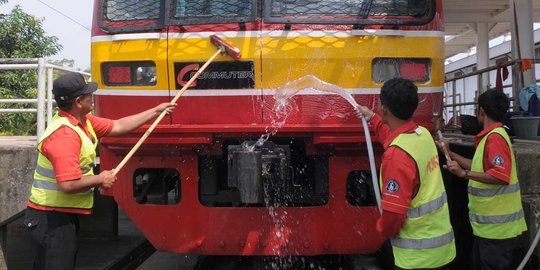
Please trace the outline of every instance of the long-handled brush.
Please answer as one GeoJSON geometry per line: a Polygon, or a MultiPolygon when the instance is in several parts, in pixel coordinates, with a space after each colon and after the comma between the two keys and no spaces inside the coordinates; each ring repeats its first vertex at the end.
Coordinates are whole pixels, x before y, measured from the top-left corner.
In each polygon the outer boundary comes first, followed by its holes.
{"type": "MultiPolygon", "coordinates": [[[[222,39],[215,35],[211,35],[210,38],[211,43],[217,47],[218,49],[195,74],[184,86],[176,95],[170,103],[175,103],[182,95],[192,83],[207,67],[219,54],[226,54],[230,56],[234,59],[238,59],[241,57],[241,53],[239,49],[227,43],[222,39]]],[[[123,159],[113,171],[113,175],[116,175],[133,155],[152,132],[160,121],[161,121],[166,114],[167,110],[164,110],[144,134],[130,151],[123,159]]]]}

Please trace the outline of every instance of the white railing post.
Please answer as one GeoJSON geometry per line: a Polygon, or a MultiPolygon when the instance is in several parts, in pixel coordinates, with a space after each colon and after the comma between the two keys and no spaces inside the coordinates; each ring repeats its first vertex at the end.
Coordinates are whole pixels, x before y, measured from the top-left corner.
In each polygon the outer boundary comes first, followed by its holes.
{"type": "Polygon", "coordinates": [[[53,105],[54,101],[52,93],[53,79],[54,72],[55,70],[67,72],[76,72],[88,77],[92,74],[75,70],[51,64],[48,64],[46,58],[0,58],[0,70],[37,70],[37,90],[37,99],[4,99],[0,98],[0,104],[11,103],[21,104],[28,103],[36,104],[36,107],[24,109],[8,109],[0,108],[0,113],[35,113],[37,117],[37,123],[36,134],[38,139],[41,137],[46,127],[46,123],[50,123],[52,120],[54,110],[53,105]]]}
{"type": "Polygon", "coordinates": [[[51,123],[52,118],[53,106],[52,108],[53,98],[52,92],[53,82],[53,68],[48,67],[50,68],[47,68],[47,76],[48,74],[47,81],[47,125],[51,123]]]}
{"type": "Polygon", "coordinates": [[[39,141],[45,129],[45,101],[46,87],[45,83],[46,77],[45,70],[46,72],[46,62],[44,58],[38,58],[38,82],[37,97],[38,101],[37,106],[37,140],[39,141]]]}
{"type": "Polygon", "coordinates": [[[452,84],[452,100],[453,108],[452,106],[453,114],[453,123],[452,123],[454,127],[457,126],[457,121],[456,104],[456,96],[457,92],[456,81],[453,81],[452,84]]]}

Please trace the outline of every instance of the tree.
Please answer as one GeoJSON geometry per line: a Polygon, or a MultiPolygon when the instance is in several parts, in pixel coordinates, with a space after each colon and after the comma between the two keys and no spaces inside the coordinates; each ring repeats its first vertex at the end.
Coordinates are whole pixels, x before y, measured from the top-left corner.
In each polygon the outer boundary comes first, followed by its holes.
{"type": "MultiPolygon", "coordinates": [[[[20,6],[16,6],[9,14],[0,14],[0,58],[37,58],[51,56],[59,52],[63,48],[58,42],[58,37],[46,35],[42,25],[42,19],[38,19],[24,12],[20,6]]],[[[0,98],[6,99],[13,98],[37,98],[37,74],[36,70],[19,70],[17,71],[0,71],[0,98]]],[[[19,113],[17,114],[0,114],[0,135],[36,135],[36,115],[28,113],[19,113]]],[[[1,104],[0,108],[31,108],[36,106],[33,104],[1,104]]],[[[7,0],[0,0],[0,4],[7,2],[7,0]]]]}

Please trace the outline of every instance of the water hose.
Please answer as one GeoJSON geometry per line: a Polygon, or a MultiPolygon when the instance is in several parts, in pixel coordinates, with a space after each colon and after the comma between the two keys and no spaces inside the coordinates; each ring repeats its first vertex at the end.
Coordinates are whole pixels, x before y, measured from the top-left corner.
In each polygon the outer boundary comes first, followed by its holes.
{"type": "Polygon", "coordinates": [[[538,228],[535,237],[525,256],[520,264],[517,269],[518,270],[522,270],[528,261],[529,259],[536,247],[540,238],[540,228],[538,228]]]}
{"type": "Polygon", "coordinates": [[[374,192],[379,213],[382,214],[381,203],[381,198],[379,184],[377,177],[377,171],[375,165],[375,161],[372,142],[368,125],[367,121],[364,115],[359,111],[358,107],[354,107],[357,108],[357,113],[361,118],[365,136],[366,140],[367,150],[368,148],[368,154],[370,165],[371,175],[373,188],[374,192]]]}

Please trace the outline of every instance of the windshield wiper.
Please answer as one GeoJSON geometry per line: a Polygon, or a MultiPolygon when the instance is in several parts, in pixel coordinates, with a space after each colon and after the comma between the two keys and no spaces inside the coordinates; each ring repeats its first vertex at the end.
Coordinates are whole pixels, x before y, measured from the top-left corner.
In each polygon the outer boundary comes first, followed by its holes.
{"type": "Polygon", "coordinates": [[[371,11],[373,2],[375,0],[365,0],[367,1],[363,1],[360,7],[359,14],[358,12],[359,17],[363,18],[367,18],[369,15],[371,11]]]}

